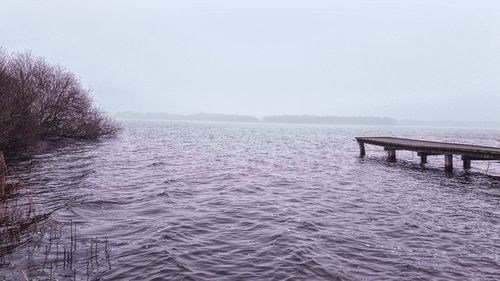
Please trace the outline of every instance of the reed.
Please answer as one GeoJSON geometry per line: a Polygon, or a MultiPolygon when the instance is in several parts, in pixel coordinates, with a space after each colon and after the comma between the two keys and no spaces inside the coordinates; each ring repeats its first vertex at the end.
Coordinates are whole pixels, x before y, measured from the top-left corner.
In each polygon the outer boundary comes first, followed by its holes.
{"type": "Polygon", "coordinates": [[[5,180],[7,172],[7,169],[3,153],[4,152],[0,151],[0,200],[2,200],[3,202],[5,195],[5,180]]]}
{"type": "MultiPolygon", "coordinates": [[[[77,224],[73,221],[61,224],[47,220],[43,219],[38,215],[32,215],[30,223],[21,228],[19,222],[15,222],[17,228],[12,228],[8,231],[0,226],[3,230],[0,234],[0,268],[9,264],[9,253],[16,249],[25,251],[32,264],[23,273],[22,279],[26,274],[27,280],[69,280],[94,280],[107,271],[111,269],[110,249],[108,239],[88,238],[81,238],[77,230],[77,224]],[[21,244],[17,242],[23,241],[27,242],[21,244]]],[[[21,211],[17,210],[10,212],[16,220],[26,214],[26,210],[21,211]]],[[[3,276],[0,272],[0,281],[3,276]]]]}
{"type": "Polygon", "coordinates": [[[17,196],[18,192],[27,183],[10,181],[3,156],[0,152],[0,280],[2,280],[2,268],[10,264],[9,257],[13,252],[26,251],[28,260],[32,265],[22,270],[18,280],[74,280],[94,280],[106,271],[111,269],[109,241],[107,237],[101,240],[97,238],[83,239],[77,232],[77,223],[71,220],[61,225],[48,220],[52,213],[60,209],[58,208],[48,213],[39,213],[35,207],[34,199],[29,193],[17,196]]]}

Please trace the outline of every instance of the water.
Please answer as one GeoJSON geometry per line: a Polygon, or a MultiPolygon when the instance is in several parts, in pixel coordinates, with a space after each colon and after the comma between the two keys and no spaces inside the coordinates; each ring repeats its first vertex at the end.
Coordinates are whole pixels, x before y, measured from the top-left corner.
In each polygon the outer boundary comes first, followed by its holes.
{"type": "MultiPolygon", "coordinates": [[[[385,135],[500,146],[500,131],[451,129],[348,127],[335,126],[162,122],[126,122],[122,136],[97,143],[78,143],[47,149],[29,158],[16,160],[17,177],[30,179],[23,193],[30,195],[39,213],[54,211],[37,231],[67,224],[62,236],[68,235],[68,222],[72,222],[77,232],[78,247],[73,270],[49,269],[48,263],[41,265],[47,246],[20,247],[6,258],[8,264],[0,267],[0,278],[21,280],[22,274],[42,278],[58,275],[59,280],[372,280],[495,280],[500,274],[500,163],[473,163],[472,171],[466,173],[458,166],[452,177],[444,174],[442,157],[429,157],[429,166],[421,168],[417,156],[409,152],[399,152],[397,163],[387,163],[382,148],[367,146],[367,158],[359,160],[355,136],[385,135]],[[89,251],[93,242],[100,243],[97,251],[100,257],[89,263],[89,251]],[[89,264],[97,269],[89,270],[89,264]]],[[[54,253],[47,260],[54,260],[54,253]]]]}

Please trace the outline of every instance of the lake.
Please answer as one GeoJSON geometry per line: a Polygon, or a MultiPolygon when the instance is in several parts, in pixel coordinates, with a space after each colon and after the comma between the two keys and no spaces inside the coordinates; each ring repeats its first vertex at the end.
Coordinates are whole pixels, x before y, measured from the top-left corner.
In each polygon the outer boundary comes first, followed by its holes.
{"type": "Polygon", "coordinates": [[[417,155],[411,152],[398,152],[398,163],[390,163],[385,160],[386,154],[380,147],[367,146],[367,157],[360,160],[355,136],[393,136],[484,145],[500,147],[500,130],[491,130],[311,125],[294,125],[196,122],[124,121],[124,130],[119,137],[94,143],[71,143],[43,148],[33,154],[12,158],[14,172],[25,184],[15,201],[32,206],[36,214],[52,213],[16,236],[20,245],[4,256],[0,271],[0,279],[21,280],[28,278],[63,280],[476,280],[496,280],[500,274],[500,162],[474,162],[472,171],[464,172],[457,158],[454,175],[445,175],[442,156],[430,157],[427,167],[421,167],[417,155]]]}

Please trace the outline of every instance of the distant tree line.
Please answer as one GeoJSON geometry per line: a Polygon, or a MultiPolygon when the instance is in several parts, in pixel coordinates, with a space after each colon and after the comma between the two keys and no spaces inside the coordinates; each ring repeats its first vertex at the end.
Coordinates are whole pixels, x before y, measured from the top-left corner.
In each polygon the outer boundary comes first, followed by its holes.
{"type": "Polygon", "coordinates": [[[144,119],[167,120],[190,121],[207,121],[230,122],[261,122],[258,118],[253,116],[230,114],[204,113],[189,114],[185,115],[181,114],[157,113],[150,113],[128,112],[123,112],[115,115],[120,118],[133,119],[144,119]]]}
{"type": "Polygon", "coordinates": [[[34,56],[29,52],[12,54],[8,54],[0,48],[0,151],[8,148],[26,146],[40,140],[59,138],[88,139],[96,139],[103,136],[114,135],[119,130],[119,126],[99,109],[94,106],[88,90],[82,86],[79,80],[74,74],[59,66],[47,63],[44,59],[34,56]]]}
{"type": "Polygon", "coordinates": [[[282,115],[280,116],[265,116],[263,119],[264,122],[273,123],[285,123],[308,124],[339,124],[362,125],[397,125],[398,121],[394,119],[385,117],[353,117],[331,116],[324,116],[302,115],[282,115]]]}
{"type": "Polygon", "coordinates": [[[253,116],[228,114],[218,114],[202,113],[186,115],[177,114],[159,113],[122,112],[115,115],[120,118],[137,119],[175,120],[208,121],[241,122],[253,122],[276,123],[316,124],[330,124],[365,125],[397,125],[398,121],[392,118],[378,117],[350,117],[328,116],[298,115],[265,116],[261,119],[253,116]]]}

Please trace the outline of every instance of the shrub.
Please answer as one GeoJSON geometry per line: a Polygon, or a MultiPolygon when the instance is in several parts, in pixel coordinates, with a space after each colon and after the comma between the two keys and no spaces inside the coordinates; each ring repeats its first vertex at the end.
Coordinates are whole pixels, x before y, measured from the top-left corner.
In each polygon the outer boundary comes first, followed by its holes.
{"type": "Polygon", "coordinates": [[[59,66],[47,63],[44,59],[34,56],[29,52],[8,55],[0,48],[0,150],[11,147],[24,146],[31,144],[39,140],[59,138],[92,139],[116,134],[119,129],[118,125],[100,110],[94,106],[88,89],[83,88],[79,80],[74,74],[59,66]]]}

